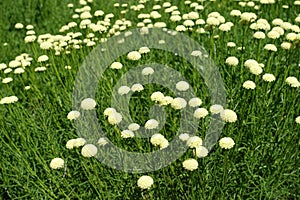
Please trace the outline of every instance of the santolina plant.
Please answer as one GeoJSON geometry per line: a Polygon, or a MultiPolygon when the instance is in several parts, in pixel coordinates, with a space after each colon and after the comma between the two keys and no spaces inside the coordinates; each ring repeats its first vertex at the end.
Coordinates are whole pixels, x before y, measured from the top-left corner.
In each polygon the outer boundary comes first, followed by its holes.
{"type": "Polygon", "coordinates": [[[28,7],[13,5],[7,1],[3,2],[3,17],[1,34],[0,75],[1,90],[0,94],[2,161],[1,168],[1,196],[8,199],[25,198],[80,199],[226,199],[229,195],[239,199],[298,199],[297,183],[295,164],[298,156],[297,145],[300,120],[299,115],[299,33],[299,1],[284,2],[271,0],[226,2],[210,1],[193,1],[174,2],[168,1],[108,2],[104,4],[91,0],[72,0],[67,3],[55,1],[40,3],[34,0],[28,7]],[[11,8],[18,6],[18,12],[11,8]]]}

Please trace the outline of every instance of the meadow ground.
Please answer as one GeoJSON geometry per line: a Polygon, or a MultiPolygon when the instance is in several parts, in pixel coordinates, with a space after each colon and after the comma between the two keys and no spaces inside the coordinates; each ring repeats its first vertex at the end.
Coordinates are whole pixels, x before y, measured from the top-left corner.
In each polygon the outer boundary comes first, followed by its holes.
{"type": "Polygon", "coordinates": [[[1,14],[0,27],[0,148],[0,199],[211,199],[260,199],[293,200],[300,199],[299,184],[300,78],[300,1],[289,0],[223,1],[193,0],[189,1],[143,0],[138,1],[70,0],[63,1],[31,0],[1,0],[0,5],[1,14]],[[155,158],[155,162],[146,160],[131,160],[112,147],[144,155],[150,152],[164,152],[155,158]],[[138,32],[151,35],[151,30],[159,29],[157,36],[146,45],[129,49],[140,42],[139,38],[127,43],[137,33],[135,28],[140,28],[138,32]],[[94,96],[89,96],[84,93],[72,93],[89,82],[95,80],[97,85],[94,96]],[[181,34],[201,45],[207,52],[200,51],[177,39],[181,34]],[[105,58],[85,61],[92,50],[98,48],[105,58]],[[172,51],[163,51],[171,47],[188,54],[192,61],[172,51]],[[84,124],[91,117],[93,112],[97,117],[93,124],[84,124]],[[86,62],[87,67],[82,76],[77,76],[86,62]],[[125,74],[136,75],[122,82],[125,74]],[[150,138],[142,138],[138,135],[151,133],[150,138]],[[211,127],[214,122],[219,124],[221,128],[211,127]],[[210,70],[209,66],[216,66],[217,72],[210,70]],[[199,67],[204,68],[205,74],[197,71],[199,67]],[[140,167],[140,173],[129,173],[140,167]],[[106,136],[98,132],[100,126],[106,136]],[[114,53],[127,52],[115,57],[114,53]],[[183,148],[185,153],[176,155],[183,148]],[[164,167],[165,158],[170,159],[164,167]],[[201,60],[199,64],[192,59],[201,60]],[[213,139],[207,134],[212,133],[213,139]],[[152,63],[164,64],[159,66],[152,63]]]}

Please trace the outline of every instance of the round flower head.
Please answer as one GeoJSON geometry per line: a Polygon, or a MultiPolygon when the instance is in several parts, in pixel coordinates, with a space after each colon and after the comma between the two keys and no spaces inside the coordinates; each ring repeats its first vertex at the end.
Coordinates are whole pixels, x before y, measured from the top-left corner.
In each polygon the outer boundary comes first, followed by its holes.
{"type": "Polygon", "coordinates": [[[37,72],[41,72],[47,70],[47,68],[45,67],[36,67],[34,71],[37,72]]]}
{"type": "Polygon", "coordinates": [[[106,108],[104,111],[104,115],[106,116],[110,116],[111,114],[116,113],[116,110],[113,108],[106,108]]]}
{"type": "Polygon", "coordinates": [[[150,75],[154,73],[154,72],[153,68],[149,67],[145,67],[142,71],[142,75],[146,75],[144,76],[149,75],[150,75]]]}
{"type": "Polygon", "coordinates": [[[8,65],[9,65],[10,68],[15,68],[21,65],[21,62],[16,60],[11,60],[13,61],[10,61],[8,65]]]}
{"type": "Polygon", "coordinates": [[[164,96],[164,94],[158,91],[153,93],[152,92],[151,99],[152,101],[159,102],[163,100],[164,96]]]}
{"type": "Polygon", "coordinates": [[[24,28],[24,25],[21,23],[16,23],[15,25],[15,29],[20,29],[24,28]]]}
{"type": "Polygon", "coordinates": [[[131,51],[133,52],[129,52],[127,55],[127,57],[130,61],[131,60],[135,61],[140,59],[141,58],[141,54],[137,51],[131,51]]]}
{"type": "Polygon", "coordinates": [[[196,136],[191,136],[193,137],[189,137],[188,141],[187,139],[187,144],[190,148],[194,148],[198,147],[202,145],[202,139],[200,137],[196,136]]]}
{"type": "Polygon", "coordinates": [[[213,26],[218,26],[220,23],[218,19],[214,17],[208,17],[206,21],[207,24],[213,26]]]}
{"type": "Polygon", "coordinates": [[[185,81],[178,81],[180,82],[176,83],[176,89],[180,91],[185,91],[189,89],[189,84],[185,81]]]}
{"type": "Polygon", "coordinates": [[[254,13],[249,12],[245,12],[241,14],[240,17],[242,21],[247,22],[251,22],[256,20],[257,19],[257,15],[254,13]]]}
{"type": "Polygon", "coordinates": [[[259,66],[259,64],[256,60],[250,59],[248,61],[247,59],[244,63],[244,66],[248,68],[254,67],[255,66],[259,66]]]}
{"type": "Polygon", "coordinates": [[[123,130],[121,133],[121,137],[124,138],[133,138],[134,136],[134,135],[133,131],[129,130],[123,130]]]}
{"type": "Polygon", "coordinates": [[[150,49],[147,47],[141,47],[139,50],[140,55],[141,54],[145,54],[150,52],[150,49]]]}
{"type": "Polygon", "coordinates": [[[90,110],[94,108],[95,108],[96,104],[96,101],[94,99],[90,98],[88,98],[84,99],[81,103],[81,108],[85,110],[90,110]]]}
{"type": "Polygon", "coordinates": [[[240,16],[241,15],[241,11],[239,10],[232,10],[230,13],[231,16],[240,16]]]}
{"type": "Polygon", "coordinates": [[[231,149],[235,144],[234,140],[232,138],[228,137],[224,137],[220,139],[219,144],[221,148],[226,149],[231,149]]]}
{"type": "Polygon", "coordinates": [[[3,82],[5,84],[10,82],[13,81],[13,78],[9,77],[5,78],[2,80],[2,84],[3,82]]]}
{"type": "Polygon", "coordinates": [[[199,16],[198,12],[192,12],[194,11],[188,13],[188,18],[194,20],[199,18],[199,16]]]}
{"type": "Polygon", "coordinates": [[[112,113],[112,114],[108,116],[108,121],[111,125],[115,125],[120,123],[122,120],[122,115],[120,113],[116,112],[114,113],[112,113]]]}
{"type": "Polygon", "coordinates": [[[7,67],[8,66],[4,63],[0,63],[0,70],[6,69],[7,67]]]}
{"type": "Polygon", "coordinates": [[[290,41],[294,41],[297,37],[297,34],[292,32],[293,33],[289,33],[286,35],[286,39],[290,41]]]}
{"type": "Polygon", "coordinates": [[[123,67],[122,63],[118,62],[113,62],[110,66],[111,69],[121,69],[123,67]]]}
{"type": "Polygon", "coordinates": [[[239,62],[239,61],[236,57],[232,56],[230,57],[228,57],[225,62],[227,62],[225,63],[231,66],[237,66],[239,62]]]}
{"type": "Polygon", "coordinates": [[[55,158],[51,160],[50,164],[50,168],[55,169],[59,169],[64,167],[64,160],[60,158],[55,158]]]}
{"type": "Polygon", "coordinates": [[[276,39],[280,37],[280,34],[276,31],[271,31],[269,32],[268,32],[267,36],[269,37],[267,38],[276,39]]]}
{"type": "Polygon", "coordinates": [[[204,118],[209,114],[207,110],[208,109],[202,108],[197,108],[194,112],[194,117],[198,119],[203,118],[204,118]]]}
{"type": "Polygon", "coordinates": [[[87,141],[83,138],[77,138],[75,139],[74,139],[73,143],[73,147],[79,147],[83,146],[86,142],[87,141]]]}
{"type": "Polygon", "coordinates": [[[71,139],[67,141],[66,146],[67,149],[73,149],[74,147],[74,145],[76,141],[76,139],[71,139]]]}
{"type": "Polygon", "coordinates": [[[159,101],[159,105],[164,106],[171,104],[173,100],[173,98],[169,96],[164,96],[162,100],[159,101]]]}
{"type": "Polygon", "coordinates": [[[162,135],[158,133],[153,135],[152,134],[150,141],[152,145],[157,146],[161,144],[165,139],[166,138],[162,135]]]}
{"type": "Polygon", "coordinates": [[[38,57],[38,62],[44,62],[50,59],[49,58],[47,55],[42,55],[38,57]]]}
{"type": "Polygon", "coordinates": [[[0,100],[0,104],[7,104],[14,103],[18,101],[18,97],[14,96],[7,96],[9,97],[4,97],[0,100]]]}
{"type": "Polygon", "coordinates": [[[202,52],[198,50],[193,50],[195,51],[192,51],[191,55],[197,57],[202,55],[202,52]]]}
{"type": "Polygon", "coordinates": [[[293,45],[289,42],[285,42],[281,43],[281,48],[287,50],[291,48],[292,46],[293,45]]]}
{"type": "Polygon", "coordinates": [[[159,146],[160,146],[160,149],[164,149],[168,147],[169,145],[169,141],[168,140],[164,138],[161,142],[159,146]]]}
{"type": "Polygon", "coordinates": [[[296,116],[295,122],[298,124],[300,124],[300,116],[298,116],[297,118],[296,116]]]}
{"type": "Polygon", "coordinates": [[[205,23],[206,22],[202,19],[198,19],[198,21],[197,19],[195,23],[197,24],[195,25],[204,25],[205,23]]]}
{"type": "Polygon", "coordinates": [[[266,50],[272,51],[275,52],[277,51],[277,47],[273,44],[266,44],[264,48],[266,50]]]}
{"type": "Polygon", "coordinates": [[[80,116],[80,112],[78,111],[73,110],[75,111],[70,111],[67,116],[67,119],[71,120],[75,120],[76,119],[80,116]]]}
{"type": "Polygon", "coordinates": [[[184,169],[191,171],[196,170],[198,168],[198,164],[197,160],[193,159],[190,158],[190,159],[185,160],[182,164],[184,169]]]}
{"type": "MultiPolygon", "coordinates": [[[[170,17],[170,21],[175,22],[177,22],[181,20],[182,19],[181,16],[177,15],[171,15],[170,17]]],[[[182,26],[183,26],[183,25],[182,24],[182,26]]]]}
{"type": "Polygon", "coordinates": [[[223,120],[226,122],[232,123],[236,121],[237,121],[237,117],[236,113],[232,110],[228,109],[223,110],[220,114],[220,116],[222,119],[223,120]]]}
{"type": "Polygon", "coordinates": [[[97,141],[97,145],[98,144],[101,146],[106,146],[104,145],[108,144],[108,142],[106,138],[102,137],[98,139],[100,140],[97,141]]]}
{"type": "Polygon", "coordinates": [[[286,83],[287,83],[292,87],[299,87],[300,86],[300,82],[298,81],[296,77],[292,76],[286,78],[286,83]]]}
{"type": "Polygon", "coordinates": [[[219,27],[220,30],[226,32],[230,31],[231,29],[231,27],[227,24],[221,24],[219,27]]]}
{"type": "Polygon", "coordinates": [[[32,87],[28,86],[25,86],[24,89],[26,90],[28,90],[32,87]]]}
{"type": "Polygon", "coordinates": [[[144,126],[145,126],[146,129],[154,129],[158,127],[159,123],[158,121],[154,119],[151,119],[147,121],[144,126]]]}
{"type": "Polygon", "coordinates": [[[81,151],[81,154],[85,157],[92,157],[96,155],[98,150],[96,146],[92,144],[87,144],[84,146],[83,147],[81,151]]]}
{"type": "Polygon", "coordinates": [[[5,74],[9,73],[13,70],[10,68],[8,68],[3,71],[4,73],[5,74]]]}
{"type": "Polygon", "coordinates": [[[227,47],[232,47],[230,48],[236,47],[236,44],[233,42],[228,42],[227,45],[227,47]]]}
{"type": "Polygon", "coordinates": [[[255,89],[256,86],[254,82],[249,80],[247,82],[246,80],[243,84],[243,87],[246,89],[255,89]]]}
{"type": "Polygon", "coordinates": [[[211,108],[209,109],[212,114],[216,114],[220,113],[224,110],[223,106],[218,104],[215,104],[209,107],[211,108]]]}
{"type": "Polygon", "coordinates": [[[25,37],[24,40],[25,43],[30,43],[35,41],[37,37],[34,35],[29,35],[25,37]]]}
{"type": "Polygon", "coordinates": [[[171,107],[177,110],[185,108],[187,104],[186,100],[182,98],[178,97],[176,98],[174,98],[171,103],[171,107]]]}
{"type": "Polygon", "coordinates": [[[182,141],[187,141],[189,138],[190,137],[188,133],[183,133],[179,135],[179,139],[182,141]]]}
{"type": "Polygon", "coordinates": [[[152,178],[152,177],[144,175],[140,177],[137,182],[138,187],[142,189],[148,189],[152,186],[154,182],[152,178]]]}
{"type": "Polygon", "coordinates": [[[200,158],[205,157],[208,155],[208,149],[203,146],[198,146],[200,147],[196,147],[195,150],[195,155],[200,158]]]}
{"type": "Polygon", "coordinates": [[[131,123],[128,127],[128,129],[132,131],[136,131],[139,130],[140,126],[139,124],[135,123],[131,123]]]}
{"type": "Polygon", "coordinates": [[[262,31],[258,31],[254,33],[253,36],[254,38],[259,39],[265,39],[265,33],[261,32],[262,31]]]}
{"type": "Polygon", "coordinates": [[[135,92],[139,92],[143,90],[144,90],[144,89],[143,85],[142,85],[138,83],[133,85],[132,84],[131,91],[135,92]]]}
{"type": "Polygon", "coordinates": [[[130,87],[126,86],[122,86],[118,89],[118,93],[121,95],[124,95],[130,92],[131,88],[130,90],[130,87]]]}
{"type": "Polygon", "coordinates": [[[269,74],[267,73],[265,74],[264,74],[262,78],[263,78],[264,81],[268,82],[272,82],[276,80],[275,76],[273,74],[269,74]]]}
{"type": "Polygon", "coordinates": [[[201,105],[202,104],[202,100],[200,98],[196,97],[195,97],[191,99],[190,99],[188,103],[190,107],[196,107],[201,105]]]}
{"type": "Polygon", "coordinates": [[[16,74],[21,74],[25,72],[26,71],[22,68],[20,67],[14,70],[15,75],[16,74]]]}
{"type": "Polygon", "coordinates": [[[252,74],[257,75],[261,74],[263,71],[263,70],[259,65],[257,66],[251,66],[249,69],[252,74]]]}

